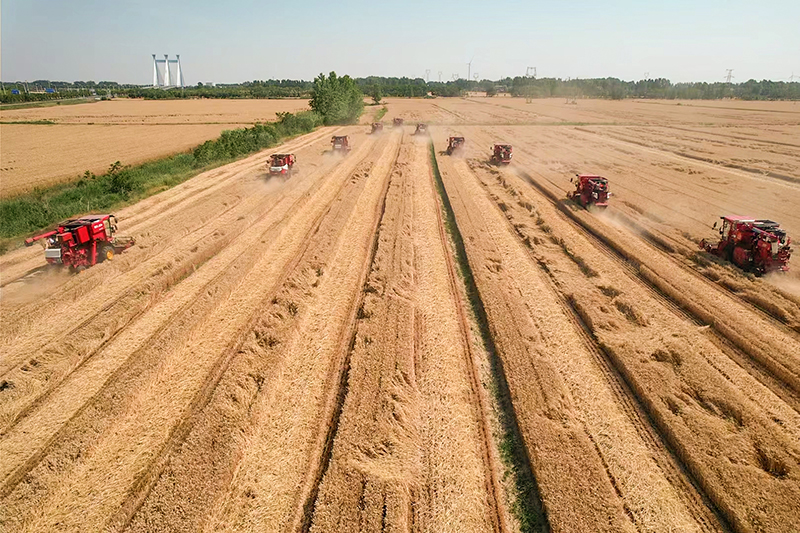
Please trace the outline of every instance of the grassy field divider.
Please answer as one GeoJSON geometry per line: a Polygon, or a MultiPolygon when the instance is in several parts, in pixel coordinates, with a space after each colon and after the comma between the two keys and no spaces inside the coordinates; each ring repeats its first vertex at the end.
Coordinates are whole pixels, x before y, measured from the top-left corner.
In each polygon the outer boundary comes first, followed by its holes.
{"type": "Polygon", "coordinates": [[[503,478],[513,477],[514,493],[510,495],[510,511],[519,522],[521,531],[549,531],[549,526],[527,450],[523,443],[521,433],[512,402],[503,364],[499,357],[492,337],[488,318],[473,275],[462,236],[439,169],[434,146],[432,140],[429,147],[431,165],[437,192],[440,196],[445,228],[450,238],[458,273],[465,287],[468,308],[479,331],[479,339],[489,357],[492,381],[486,386],[492,396],[491,401],[497,412],[500,428],[499,434],[494,435],[504,469],[503,478]]]}
{"type": "Polygon", "coordinates": [[[119,161],[112,163],[105,174],[97,176],[88,171],[78,180],[43,188],[37,188],[30,192],[0,200],[0,253],[4,252],[23,237],[52,226],[59,221],[85,213],[115,210],[175,186],[202,172],[279,144],[293,137],[308,133],[322,125],[322,117],[312,110],[296,114],[279,113],[277,122],[222,132],[218,139],[207,141],[190,152],[182,153],[134,166],[123,166],[119,161]]]}

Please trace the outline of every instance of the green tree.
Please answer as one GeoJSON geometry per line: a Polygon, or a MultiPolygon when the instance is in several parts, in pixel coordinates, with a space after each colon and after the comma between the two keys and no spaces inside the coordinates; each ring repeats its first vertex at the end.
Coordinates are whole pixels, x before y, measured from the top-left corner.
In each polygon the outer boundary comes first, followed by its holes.
{"type": "Polygon", "coordinates": [[[380,85],[374,85],[371,90],[370,95],[372,97],[374,104],[378,105],[381,101],[382,97],[382,91],[380,85]]]}
{"type": "Polygon", "coordinates": [[[310,107],[322,116],[325,125],[354,123],[362,113],[364,105],[363,100],[363,94],[353,79],[346,75],[339,78],[335,72],[331,72],[327,78],[322,73],[314,80],[310,103],[310,107]]]}

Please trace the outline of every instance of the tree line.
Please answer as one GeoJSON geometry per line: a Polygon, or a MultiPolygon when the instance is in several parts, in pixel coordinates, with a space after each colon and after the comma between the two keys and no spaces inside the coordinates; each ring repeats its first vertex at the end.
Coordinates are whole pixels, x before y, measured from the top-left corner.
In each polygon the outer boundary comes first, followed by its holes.
{"type": "MultiPolygon", "coordinates": [[[[711,99],[734,98],[744,100],[800,100],[800,82],[791,82],[764,80],[750,80],[741,83],[703,82],[674,83],[664,78],[629,81],[612,78],[570,79],[550,78],[509,77],[498,80],[470,80],[460,79],[446,82],[428,81],[421,78],[371,76],[363,78],[348,78],[360,93],[379,101],[382,96],[399,97],[459,97],[470,91],[481,91],[490,96],[500,93],[508,93],[514,96],[533,98],[557,97],[576,98],[580,97],[614,99],[637,98],[670,99],[711,99]]],[[[315,89],[320,83],[318,78],[313,81],[297,80],[256,80],[235,84],[206,85],[202,83],[182,89],[155,89],[143,86],[125,85],[107,81],[96,83],[92,81],[61,82],[45,80],[32,81],[29,86],[53,88],[55,93],[25,93],[22,83],[8,84],[0,94],[0,103],[12,103],[58,99],[99,94],[149,99],[212,98],[241,98],[248,99],[271,98],[312,98],[315,89]],[[11,88],[17,89],[20,94],[11,94],[11,88]]],[[[339,83],[328,79],[329,84],[339,83]]]]}

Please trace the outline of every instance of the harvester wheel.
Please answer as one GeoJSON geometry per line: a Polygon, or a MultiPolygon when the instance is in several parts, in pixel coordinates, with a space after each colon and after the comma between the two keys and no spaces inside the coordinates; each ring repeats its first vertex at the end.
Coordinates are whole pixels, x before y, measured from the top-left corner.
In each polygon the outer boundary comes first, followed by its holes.
{"type": "Polygon", "coordinates": [[[101,248],[98,258],[98,263],[103,262],[107,260],[113,260],[114,256],[114,250],[112,246],[106,245],[101,248]]]}
{"type": "Polygon", "coordinates": [[[74,268],[74,273],[77,274],[78,274],[86,270],[86,266],[82,265],[80,265],[74,268]]]}

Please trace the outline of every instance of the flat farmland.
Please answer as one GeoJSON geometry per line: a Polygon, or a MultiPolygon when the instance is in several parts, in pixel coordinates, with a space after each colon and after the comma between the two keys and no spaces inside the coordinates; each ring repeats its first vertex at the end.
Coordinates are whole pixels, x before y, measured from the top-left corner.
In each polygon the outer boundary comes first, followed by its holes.
{"type": "Polygon", "coordinates": [[[96,173],[104,172],[111,163],[136,164],[188,150],[208,140],[216,138],[224,130],[249,126],[256,122],[274,122],[278,112],[295,112],[308,109],[307,100],[211,100],[153,101],[121,99],[84,104],[0,111],[0,120],[8,123],[0,125],[0,197],[76,178],[86,170],[96,173]],[[30,122],[49,121],[55,124],[11,124],[7,122],[30,122]]]}
{"type": "Polygon", "coordinates": [[[211,170],[118,212],[121,233],[137,238],[134,248],[76,275],[45,269],[40,247],[15,250],[0,258],[0,531],[152,531],[767,532],[796,530],[800,505],[800,280],[795,272],[756,278],[698,250],[697,240],[716,236],[710,225],[725,213],[778,220],[791,236],[800,236],[800,126],[794,104],[727,102],[618,102],[472,98],[468,99],[387,99],[386,123],[402,117],[406,125],[368,136],[366,125],[322,128],[275,149],[298,154],[298,170],[286,180],[264,175],[266,152],[211,170]],[[588,212],[565,199],[575,173],[600,173],[610,180],[611,206],[602,213],[588,212]],[[515,158],[506,168],[487,164],[494,142],[512,142],[515,158]],[[330,153],[330,135],[349,134],[353,148],[346,157],[330,153]],[[448,135],[465,135],[465,150],[451,157],[443,153],[448,135]],[[430,123],[430,135],[413,135],[416,121],[430,123]]]}

